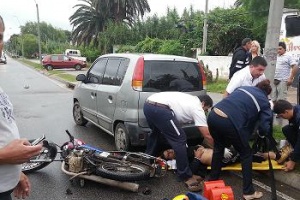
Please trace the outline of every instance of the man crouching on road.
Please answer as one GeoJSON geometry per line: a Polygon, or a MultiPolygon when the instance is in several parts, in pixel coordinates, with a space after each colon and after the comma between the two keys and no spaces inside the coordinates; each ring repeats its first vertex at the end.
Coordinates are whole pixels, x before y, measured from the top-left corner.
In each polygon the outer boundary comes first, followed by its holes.
{"type": "Polygon", "coordinates": [[[281,157],[279,161],[276,161],[280,163],[281,163],[285,161],[284,171],[293,171],[296,165],[296,162],[300,163],[300,128],[299,130],[300,122],[300,106],[298,105],[294,106],[289,102],[285,100],[279,100],[275,102],[273,110],[277,115],[277,116],[288,120],[289,124],[283,127],[282,131],[286,138],[289,143],[288,145],[284,146],[281,151],[281,157]]]}
{"type": "Polygon", "coordinates": [[[189,164],[186,147],[187,145],[187,138],[185,133],[181,127],[181,124],[193,122],[198,128],[204,138],[204,141],[208,146],[213,147],[213,139],[210,134],[208,129],[206,116],[205,113],[213,104],[212,99],[207,95],[193,96],[185,93],[177,92],[162,92],[151,95],[146,101],[144,105],[144,113],[147,120],[148,124],[152,131],[147,140],[147,146],[146,153],[155,156],[159,155],[158,154],[159,147],[161,144],[160,138],[166,139],[168,143],[174,150],[176,155],[177,173],[180,179],[183,180],[190,191],[199,191],[201,187],[199,182],[200,178],[192,174],[189,164]]]}

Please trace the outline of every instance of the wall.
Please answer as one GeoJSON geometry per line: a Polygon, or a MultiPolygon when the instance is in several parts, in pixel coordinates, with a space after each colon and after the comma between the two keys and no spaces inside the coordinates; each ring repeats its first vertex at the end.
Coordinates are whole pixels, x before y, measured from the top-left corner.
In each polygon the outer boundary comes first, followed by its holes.
{"type": "Polygon", "coordinates": [[[218,68],[219,72],[219,78],[222,78],[227,79],[229,75],[229,69],[231,62],[232,56],[198,56],[198,60],[202,60],[203,61],[205,66],[208,65],[209,70],[211,70],[215,79],[216,75],[216,71],[218,68]]]}

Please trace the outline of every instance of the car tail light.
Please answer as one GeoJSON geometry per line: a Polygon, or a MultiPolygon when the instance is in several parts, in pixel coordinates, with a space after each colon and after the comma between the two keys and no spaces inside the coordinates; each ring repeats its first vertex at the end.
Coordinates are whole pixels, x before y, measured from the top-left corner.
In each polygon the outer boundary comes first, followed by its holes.
{"type": "Polygon", "coordinates": [[[202,81],[203,89],[206,89],[207,79],[206,81],[206,76],[204,70],[204,69],[200,64],[199,62],[198,64],[202,77],[202,81]]]}
{"type": "Polygon", "coordinates": [[[132,82],[132,87],[133,89],[138,91],[142,91],[143,80],[144,76],[144,58],[142,57],[140,57],[137,62],[135,68],[133,75],[132,82]]]}

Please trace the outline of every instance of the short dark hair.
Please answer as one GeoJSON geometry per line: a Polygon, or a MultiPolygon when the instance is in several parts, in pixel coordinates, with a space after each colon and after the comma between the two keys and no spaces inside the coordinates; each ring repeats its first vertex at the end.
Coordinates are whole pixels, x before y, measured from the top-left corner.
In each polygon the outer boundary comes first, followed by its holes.
{"type": "Polygon", "coordinates": [[[279,100],[274,103],[273,112],[277,114],[281,114],[285,112],[286,110],[290,110],[293,109],[293,105],[289,102],[285,100],[279,100]]]}
{"type": "Polygon", "coordinates": [[[212,107],[213,105],[213,101],[211,97],[209,95],[205,94],[203,95],[199,95],[198,97],[202,103],[203,102],[204,102],[204,106],[207,106],[212,107]]]}
{"type": "Polygon", "coordinates": [[[267,61],[261,56],[255,56],[257,57],[253,58],[250,64],[251,65],[256,66],[261,65],[266,67],[267,65],[267,61]]]}
{"type": "Polygon", "coordinates": [[[253,41],[249,38],[244,38],[241,43],[242,46],[245,46],[247,43],[253,41]]]}
{"type": "Polygon", "coordinates": [[[284,49],[286,50],[286,46],[285,42],[279,42],[278,46],[280,46],[284,49]]]}
{"type": "Polygon", "coordinates": [[[272,92],[272,88],[270,84],[270,80],[268,79],[266,79],[262,81],[258,83],[257,83],[256,87],[260,88],[262,90],[268,95],[272,92]]]}

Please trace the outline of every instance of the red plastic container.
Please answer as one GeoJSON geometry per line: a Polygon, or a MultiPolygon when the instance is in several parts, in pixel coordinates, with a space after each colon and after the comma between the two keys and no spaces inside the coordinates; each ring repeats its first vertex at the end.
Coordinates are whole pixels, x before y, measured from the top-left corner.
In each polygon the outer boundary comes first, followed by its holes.
{"type": "Polygon", "coordinates": [[[209,200],[234,200],[234,196],[232,188],[229,186],[224,186],[226,187],[212,188],[209,192],[209,200]]]}
{"type": "Polygon", "coordinates": [[[225,187],[225,184],[223,180],[217,180],[215,181],[205,181],[203,184],[203,196],[208,199],[211,200],[210,197],[210,190],[214,188],[220,188],[225,187]]]}

